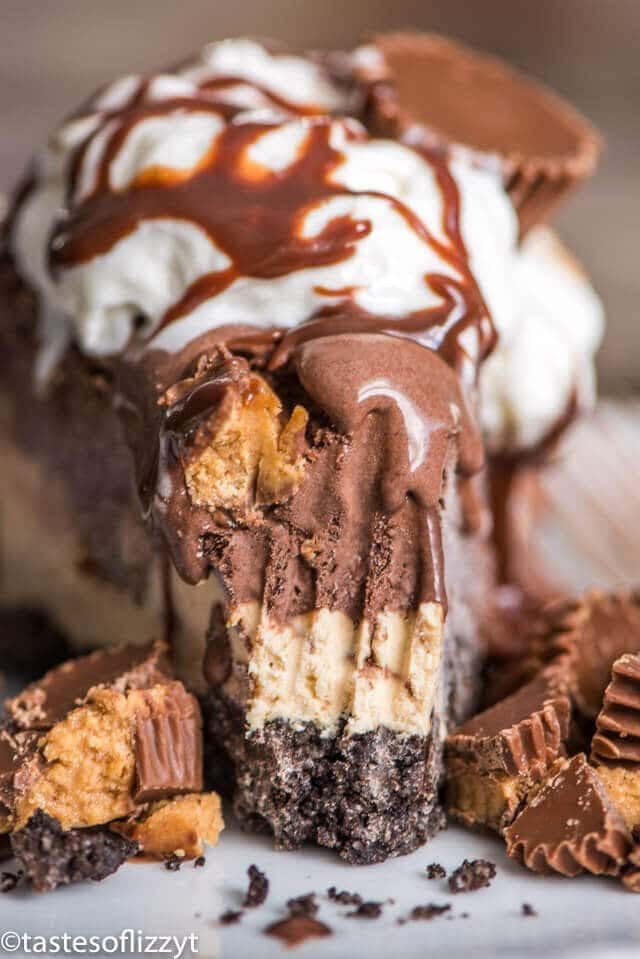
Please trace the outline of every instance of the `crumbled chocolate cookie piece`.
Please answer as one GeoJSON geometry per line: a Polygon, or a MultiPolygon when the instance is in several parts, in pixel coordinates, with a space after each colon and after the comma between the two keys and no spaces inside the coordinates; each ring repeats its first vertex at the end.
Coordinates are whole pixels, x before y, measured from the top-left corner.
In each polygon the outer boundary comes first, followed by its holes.
{"type": "Polygon", "coordinates": [[[12,834],[11,841],[14,854],[27,880],[38,891],[53,889],[60,885],[88,879],[99,881],[116,871],[124,861],[138,853],[138,844],[104,828],[97,827],[64,831],[56,820],[39,810],[29,819],[25,827],[12,834]]]}
{"type": "Polygon", "coordinates": [[[524,917],[537,917],[538,914],[534,907],[529,903],[524,902],[526,903],[522,903],[521,910],[521,915],[524,917]]]}
{"type": "Polygon", "coordinates": [[[287,905],[290,915],[295,916],[312,916],[316,915],[319,909],[315,893],[308,894],[299,896],[288,900],[287,905]]]}
{"type": "Polygon", "coordinates": [[[227,910],[219,916],[219,922],[223,925],[228,925],[237,924],[241,919],[244,914],[242,910],[227,910]]]}
{"type": "Polygon", "coordinates": [[[204,855],[202,855],[197,857],[194,861],[194,868],[199,868],[204,867],[206,863],[206,859],[204,855]]]}
{"type": "Polygon", "coordinates": [[[0,875],[0,893],[4,893],[9,892],[16,888],[20,883],[22,879],[22,875],[20,873],[2,872],[0,875]]]}
{"type": "Polygon", "coordinates": [[[489,861],[481,859],[470,861],[466,859],[450,876],[448,885],[451,893],[471,892],[481,888],[489,886],[491,881],[496,875],[496,866],[489,861]]]}
{"type": "Polygon", "coordinates": [[[327,895],[329,899],[341,905],[356,906],[361,905],[363,901],[361,896],[357,893],[351,893],[345,890],[338,892],[336,887],[330,887],[327,891],[327,895]]]}
{"type": "Polygon", "coordinates": [[[427,877],[430,880],[437,879],[441,879],[446,877],[446,871],[442,865],[434,862],[428,865],[426,869],[427,877]]]}
{"type": "Polygon", "coordinates": [[[289,917],[274,923],[265,928],[264,934],[278,938],[289,947],[293,947],[302,943],[308,939],[328,936],[332,934],[331,927],[311,916],[299,915],[290,915],[289,917]]]}
{"type": "Polygon", "coordinates": [[[451,904],[441,904],[430,903],[423,905],[419,905],[413,908],[409,914],[408,919],[413,920],[431,920],[451,910],[451,904]]]}
{"type": "Polygon", "coordinates": [[[168,856],[164,859],[164,865],[167,870],[170,871],[176,872],[180,870],[182,863],[182,861],[175,853],[168,856]]]}
{"type": "Polygon", "coordinates": [[[379,918],[382,914],[382,909],[383,903],[374,901],[366,901],[360,903],[355,910],[346,914],[347,917],[374,919],[379,918]]]}
{"type": "Polygon", "coordinates": [[[269,886],[269,881],[265,874],[259,870],[254,863],[246,870],[250,880],[249,885],[243,906],[247,908],[254,908],[263,904],[268,896],[269,886]]]}

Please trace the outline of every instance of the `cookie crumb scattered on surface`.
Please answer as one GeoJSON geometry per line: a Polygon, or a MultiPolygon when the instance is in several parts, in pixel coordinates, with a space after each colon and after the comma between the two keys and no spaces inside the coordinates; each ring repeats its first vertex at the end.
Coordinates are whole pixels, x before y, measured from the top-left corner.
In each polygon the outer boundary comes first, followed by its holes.
{"type": "Polygon", "coordinates": [[[349,905],[358,906],[362,904],[363,900],[361,896],[357,893],[351,893],[345,890],[337,891],[336,887],[332,886],[327,891],[327,895],[329,899],[341,905],[349,905]]]}
{"type": "Polygon", "coordinates": [[[164,863],[165,868],[169,871],[176,872],[180,870],[182,864],[182,860],[174,853],[165,858],[164,863]]]}
{"type": "Polygon", "coordinates": [[[231,925],[239,922],[243,915],[243,910],[227,910],[219,916],[219,922],[223,925],[231,925]]]}
{"type": "Polygon", "coordinates": [[[359,904],[355,910],[346,914],[346,917],[349,917],[373,919],[379,918],[382,914],[382,907],[383,903],[374,901],[364,901],[359,904]]]}
{"type": "Polygon", "coordinates": [[[309,893],[288,900],[286,905],[291,916],[313,916],[317,914],[319,910],[319,906],[317,902],[315,893],[309,893]]]}
{"type": "Polygon", "coordinates": [[[429,864],[426,869],[427,877],[429,880],[446,878],[447,873],[443,866],[439,863],[434,862],[429,864]]]}
{"type": "Polygon", "coordinates": [[[254,908],[263,904],[267,898],[269,890],[269,881],[265,873],[261,872],[254,863],[246,870],[250,880],[248,889],[243,904],[245,908],[254,908]]]}
{"type": "Polygon", "coordinates": [[[537,917],[538,914],[534,907],[531,904],[524,902],[521,907],[521,915],[524,917],[537,917]]]}
{"type": "Polygon", "coordinates": [[[470,860],[465,859],[461,865],[450,875],[448,884],[450,892],[454,894],[473,891],[489,886],[496,873],[496,867],[494,863],[483,859],[470,860]]]}
{"type": "Polygon", "coordinates": [[[205,856],[198,856],[194,861],[194,868],[200,868],[205,866],[206,860],[205,856]]]}

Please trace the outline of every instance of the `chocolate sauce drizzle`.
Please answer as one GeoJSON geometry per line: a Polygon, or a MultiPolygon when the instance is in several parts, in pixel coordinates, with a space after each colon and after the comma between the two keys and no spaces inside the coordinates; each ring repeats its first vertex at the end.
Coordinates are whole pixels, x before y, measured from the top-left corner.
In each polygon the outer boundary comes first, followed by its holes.
{"type": "MultiPolygon", "coordinates": [[[[275,127],[269,122],[228,123],[215,140],[213,147],[188,177],[160,166],[142,171],[126,191],[113,191],[108,180],[111,165],[129,133],[143,120],[177,111],[223,113],[233,111],[205,98],[178,98],[158,103],[145,103],[143,91],[118,116],[118,123],[100,160],[93,192],[74,207],[56,229],[51,246],[50,264],[54,273],[80,264],[108,251],[146,219],[172,218],[197,224],[230,259],[230,267],[199,277],[169,309],[152,335],[228,288],[239,276],[272,279],[303,269],[336,264],[354,255],[355,244],[371,231],[371,222],[345,215],[333,218],[319,234],[307,238],[300,234],[300,221],[305,212],[339,195],[367,195],[390,203],[420,240],[453,268],[460,280],[437,273],[425,275],[425,283],[441,300],[439,305],[398,318],[365,313],[352,300],[353,290],[331,291],[345,294],[342,303],[287,335],[275,362],[285,358],[294,343],[339,331],[389,331],[419,339],[425,345],[440,351],[448,362],[457,368],[472,367],[464,378],[473,381],[477,365],[493,347],[496,337],[488,313],[470,270],[461,233],[458,189],[441,151],[420,151],[433,170],[442,198],[442,228],[447,241],[439,240],[410,208],[391,196],[370,191],[361,194],[332,181],[331,176],[344,160],[343,154],[330,143],[332,120],[322,116],[309,121],[306,138],[295,160],[283,171],[273,172],[249,160],[249,148],[275,127]],[[477,331],[477,347],[470,357],[462,335],[471,327],[477,331]]],[[[69,181],[71,198],[92,138],[79,148],[71,165],[69,181]]],[[[360,140],[366,135],[353,126],[344,125],[345,136],[360,140]]]]}
{"type": "MultiPolygon", "coordinates": [[[[420,149],[432,170],[442,198],[441,240],[407,205],[383,193],[353,191],[331,180],[345,156],[331,144],[332,122],[327,116],[310,118],[297,156],[286,169],[274,172],[250,160],[250,147],[277,125],[254,120],[226,123],[208,153],[188,176],[158,166],[144,171],[122,192],[110,188],[109,167],[132,129],[148,117],[206,110],[229,121],[236,109],[215,101],[215,95],[243,79],[228,77],[202,84],[199,97],[146,102],[147,83],[142,84],[125,107],[110,116],[117,121],[99,164],[94,189],[75,205],[71,202],[91,138],[76,151],[69,173],[69,215],[55,230],[49,253],[54,274],[106,253],[146,219],[167,218],[194,223],[228,256],[228,268],[199,277],[167,312],[137,361],[125,353],[114,363],[129,369],[119,387],[141,414],[132,431],[142,494],[182,576],[194,583],[216,568],[232,601],[264,601],[275,619],[320,607],[341,608],[356,619],[390,608],[409,609],[430,600],[446,605],[440,514],[446,476],[469,477],[482,467],[483,453],[477,427],[470,412],[479,363],[491,350],[497,337],[469,264],[460,228],[460,196],[442,151],[420,149]],[[306,212],[339,195],[376,197],[390,204],[416,234],[455,274],[429,273],[423,279],[440,303],[401,317],[370,314],[356,305],[353,288],[326,291],[342,299],[294,329],[222,328],[201,335],[174,355],[154,347],[153,336],[244,277],[271,279],[304,269],[335,264],[348,259],[373,226],[368,220],[338,215],[313,237],[301,236],[300,223],[306,212]],[[192,427],[213,414],[256,364],[287,406],[290,389],[312,413],[313,433],[305,481],[288,504],[265,509],[259,522],[237,513],[219,517],[190,503],[181,458],[192,427]],[[198,358],[220,349],[223,343],[224,364],[201,377],[192,377],[198,358]]],[[[346,138],[367,139],[359,128],[345,123],[346,138]]]]}

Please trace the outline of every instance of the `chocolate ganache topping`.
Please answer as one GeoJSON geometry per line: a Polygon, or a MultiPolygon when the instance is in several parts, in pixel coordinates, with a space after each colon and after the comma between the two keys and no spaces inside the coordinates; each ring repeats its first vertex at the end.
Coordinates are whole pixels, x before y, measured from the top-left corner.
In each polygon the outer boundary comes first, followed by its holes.
{"type": "MultiPolygon", "coordinates": [[[[448,159],[446,152],[370,138],[357,121],[329,116],[345,104],[316,65],[302,59],[295,69],[310,70],[323,95],[292,103],[276,85],[239,60],[237,70],[216,66],[215,48],[196,66],[146,79],[126,78],[94,99],[57,134],[57,172],[34,183],[22,203],[25,221],[48,190],[62,182],[64,214],[53,215],[46,259],[47,292],[72,321],[81,348],[113,368],[117,403],[133,450],[143,505],[166,541],[182,576],[194,583],[216,568],[233,603],[262,599],[276,618],[327,605],[358,617],[431,600],[446,604],[439,514],[455,476],[467,477],[480,470],[484,456],[474,412],[478,366],[496,344],[496,333],[486,303],[514,232],[503,189],[494,175],[448,159]]],[[[268,74],[278,57],[263,50],[258,59],[268,74]]]]}

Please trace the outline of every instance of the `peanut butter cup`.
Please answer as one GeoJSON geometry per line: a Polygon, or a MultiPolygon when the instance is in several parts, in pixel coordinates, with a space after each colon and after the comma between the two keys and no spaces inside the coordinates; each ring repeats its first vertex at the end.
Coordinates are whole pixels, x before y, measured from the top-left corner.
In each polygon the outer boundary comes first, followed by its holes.
{"type": "Polygon", "coordinates": [[[481,164],[495,161],[503,171],[505,184],[520,218],[521,235],[550,216],[553,209],[578,183],[593,173],[600,150],[600,138],[591,125],[571,106],[539,84],[527,78],[495,58],[485,56],[448,39],[430,34],[397,33],[379,36],[357,58],[360,76],[368,90],[367,111],[371,125],[381,134],[397,136],[428,147],[450,146],[473,153],[481,164]]]}
{"type": "Polygon", "coordinates": [[[508,855],[519,860],[536,873],[559,873],[566,876],[574,876],[584,871],[596,874],[619,875],[631,847],[630,835],[623,820],[609,796],[595,769],[588,765],[585,754],[578,754],[569,760],[559,760],[557,766],[543,785],[527,803],[512,825],[505,830],[508,855]]]}
{"type": "Polygon", "coordinates": [[[614,662],[610,682],[605,692],[602,708],[596,720],[596,732],[591,743],[591,759],[598,767],[598,771],[616,805],[630,828],[637,827],[640,822],[640,655],[626,654],[614,662]]]}
{"type": "Polygon", "coordinates": [[[569,731],[570,703],[562,688],[567,684],[561,671],[548,669],[509,697],[474,717],[451,734],[447,741],[447,809],[450,814],[469,825],[483,825],[500,832],[512,821],[529,791],[545,774],[562,753],[569,731]]]}

